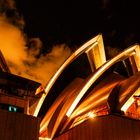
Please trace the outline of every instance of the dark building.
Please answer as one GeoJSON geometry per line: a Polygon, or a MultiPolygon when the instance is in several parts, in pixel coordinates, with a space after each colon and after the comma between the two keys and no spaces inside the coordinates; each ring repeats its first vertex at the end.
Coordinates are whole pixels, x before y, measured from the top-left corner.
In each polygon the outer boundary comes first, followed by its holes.
{"type": "Polygon", "coordinates": [[[3,140],[38,140],[39,135],[40,123],[40,119],[35,117],[31,116],[30,109],[33,105],[39,98],[39,97],[35,95],[36,90],[41,86],[41,84],[34,81],[11,74],[9,69],[1,52],[0,53],[0,139],[3,140]]]}

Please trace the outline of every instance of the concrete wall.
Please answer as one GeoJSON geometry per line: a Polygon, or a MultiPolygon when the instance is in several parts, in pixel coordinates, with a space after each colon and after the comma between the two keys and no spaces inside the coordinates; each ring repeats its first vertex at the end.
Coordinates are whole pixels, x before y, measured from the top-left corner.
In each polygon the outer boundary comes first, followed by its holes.
{"type": "Polygon", "coordinates": [[[39,132],[40,120],[37,118],[23,114],[19,113],[9,112],[4,110],[0,110],[0,140],[38,140],[39,132]]]}
{"type": "Polygon", "coordinates": [[[109,115],[107,116],[97,117],[89,120],[73,128],[59,136],[53,139],[56,140],[140,140],[140,121],[138,121],[122,117],[113,115],[109,115]]]}

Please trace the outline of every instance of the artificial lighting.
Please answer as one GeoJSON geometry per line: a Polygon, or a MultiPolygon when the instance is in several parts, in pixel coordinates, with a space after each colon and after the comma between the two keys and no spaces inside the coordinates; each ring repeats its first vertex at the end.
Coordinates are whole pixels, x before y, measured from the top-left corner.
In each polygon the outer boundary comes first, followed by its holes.
{"type": "Polygon", "coordinates": [[[48,138],[39,137],[39,140],[50,140],[52,139],[48,138]]]}
{"type": "Polygon", "coordinates": [[[89,112],[88,114],[89,118],[94,118],[96,116],[93,112],[89,112]]]}
{"type": "Polygon", "coordinates": [[[14,106],[9,106],[9,110],[8,108],[9,112],[17,112],[17,108],[14,106]]]}

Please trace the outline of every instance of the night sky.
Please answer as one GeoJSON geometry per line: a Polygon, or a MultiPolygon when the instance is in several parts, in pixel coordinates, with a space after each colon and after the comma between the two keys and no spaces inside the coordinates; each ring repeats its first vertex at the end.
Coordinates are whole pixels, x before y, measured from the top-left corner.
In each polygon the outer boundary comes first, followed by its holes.
{"type": "Polygon", "coordinates": [[[25,26],[24,30],[30,38],[38,37],[42,40],[44,47],[51,48],[52,45],[57,44],[65,43],[72,47],[79,46],[99,33],[102,33],[104,41],[105,46],[119,47],[123,49],[135,43],[139,43],[140,41],[139,36],[140,38],[140,17],[139,6],[138,2],[134,1],[124,0],[93,0],[92,2],[86,1],[66,1],[30,0],[16,0],[17,8],[21,15],[23,15],[25,22],[25,26]]]}

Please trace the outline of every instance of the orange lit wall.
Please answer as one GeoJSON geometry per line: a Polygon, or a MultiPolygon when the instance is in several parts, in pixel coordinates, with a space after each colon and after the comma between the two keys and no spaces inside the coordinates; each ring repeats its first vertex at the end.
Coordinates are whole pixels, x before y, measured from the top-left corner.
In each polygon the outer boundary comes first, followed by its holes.
{"type": "Polygon", "coordinates": [[[139,129],[140,131],[140,122],[136,120],[128,119],[129,118],[113,115],[108,115],[106,116],[96,117],[92,119],[90,119],[75,127],[66,132],[59,136],[53,139],[56,140],[94,140],[129,140],[139,140],[140,136],[139,129]]]}

